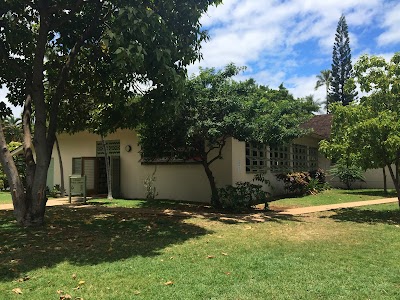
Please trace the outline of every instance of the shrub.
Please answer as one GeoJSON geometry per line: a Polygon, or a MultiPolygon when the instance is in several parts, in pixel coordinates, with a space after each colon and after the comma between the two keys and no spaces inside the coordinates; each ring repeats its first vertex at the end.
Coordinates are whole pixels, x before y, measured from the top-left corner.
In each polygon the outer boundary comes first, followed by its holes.
{"type": "Polygon", "coordinates": [[[362,168],[353,164],[350,164],[343,161],[338,161],[335,166],[330,169],[329,172],[332,176],[337,177],[340,181],[346,185],[347,189],[351,189],[352,182],[353,183],[357,181],[365,182],[364,172],[363,172],[362,168]]]}
{"type": "Polygon", "coordinates": [[[260,203],[265,203],[267,196],[269,193],[262,190],[262,185],[254,184],[247,182],[237,182],[235,186],[229,185],[224,188],[219,188],[218,192],[223,209],[237,210],[241,210],[249,208],[253,205],[260,203]]]}
{"type": "Polygon", "coordinates": [[[309,172],[301,172],[285,173],[277,174],[276,177],[279,181],[283,181],[286,191],[290,193],[302,195],[312,194],[316,194],[321,191],[327,189],[325,172],[321,169],[317,169],[309,172]]]}

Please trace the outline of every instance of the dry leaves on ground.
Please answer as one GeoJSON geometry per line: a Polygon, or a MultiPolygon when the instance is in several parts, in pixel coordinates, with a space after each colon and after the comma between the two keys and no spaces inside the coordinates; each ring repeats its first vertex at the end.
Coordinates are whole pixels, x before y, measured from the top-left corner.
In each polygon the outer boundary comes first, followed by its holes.
{"type": "Polygon", "coordinates": [[[12,291],[16,294],[22,294],[22,290],[19,288],[14,288],[12,291]]]}

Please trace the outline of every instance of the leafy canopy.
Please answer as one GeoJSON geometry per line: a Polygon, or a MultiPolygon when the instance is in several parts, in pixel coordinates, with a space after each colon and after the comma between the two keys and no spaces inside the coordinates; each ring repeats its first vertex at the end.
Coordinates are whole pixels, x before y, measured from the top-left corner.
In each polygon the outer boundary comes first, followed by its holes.
{"type": "Polygon", "coordinates": [[[356,163],[365,169],[383,167],[388,167],[396,187],[398,188],[398,181],[395,176],[399,169],[392,170],[392,164],[399,165],[400,155],[400,70],[400,53],[396,53],[389,62],[381,57],[363,55],[355,65],[354,81],[350,84],[358,83],[362,91],[368,93],[367,96],[362,97],[359,104],[352,104],[347,107],[333,106],[333,120],[331,140],[321,142],[321,148],[330,158],[351,157],[356,163]]]}
{"type": "Polygon", "coordinates": [[[173,106],[167,114],[168,107],[158,108],[149,110],[162,112],[162,116],[148,115],[140,129],[142,147],[147,156],[159,156],[159,151],[169,152],[182,147],[189,149],[197,148],[197,154],[207,154],[205,149],[216,149],[221,147],[228,137],[233,137],[241,141],[247,141],[260,144],[282,144],[306,132],[299,128],[299,124],[309,118],[312,112],[318,109],[312,98],[296,99],[281,85],[278,90],[259,85],[252,79],[237,83],[233,78],[243,69],[231,64],[221,70],[209,69],[200,69],[199,75],[193,76],[186,82],[184,98],[181,105],[177,109],[173,106]]]}

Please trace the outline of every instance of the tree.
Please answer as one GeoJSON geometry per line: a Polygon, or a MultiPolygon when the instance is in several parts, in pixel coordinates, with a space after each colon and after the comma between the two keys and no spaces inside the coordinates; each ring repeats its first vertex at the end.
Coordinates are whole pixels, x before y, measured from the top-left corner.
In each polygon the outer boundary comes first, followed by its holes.
{"type": "MultiPolygon", "coordinates": [[[[145,109],[144,123],[139,127],[140,141],[144,157],[150,160],[159,157],[177,158],[198,161],[203,167],[211,187],[211,203],[216,207],[221,207],[217,186],[211,167],[214,162],[222,158],[224,148],[228,138],[232,137],[242,141],[247,141],[262,144],[280,144],[299,136],[303,132],[298,125],[318,109],[311,100],[298,100],[293,98],[282,85],[277,91],[258,85],[252,79],[242,82],[237,82],[231,79],[239,73],[242,69],[231,64],[218,71],[214,69],[200,69],[200,74],[189,79],[186,84],[186,90],[182,106],[175,113],[173,107],[169,112],[167,106],[158,109],[150,108],[145,109]],[[154,111],[164,114],[162,119],[157,115],[154,119],[154,111]],[[145,113],[151,110],[151,114],[145,113]]],[[[169,95],[163,95],[164,99],[169,95]]]]}
{"type": "Polygon", "coordinates": [[[352,102],[357,95],[357,93],[354,86],[349,86],[345,88],[346,83],[352,76],[352,69],[351,56],[350,41],[348,33],[348,28],[344,14],[342,15],[339,20],[337,27],[333,49],[332,58],[332,79],[329,94],[329,104],[339,102],[345,106],[352,102]]]}
{"type": "Polygon", "coordinates": [[[326,109],[327,113],[329,113],[329,109],[328,108],[329,104],[328,101],[329,95],[329,91],[332,79],[332,71],[327,69],[328,70],[323,70],[316,76],[318,80],[317,81],[315,86],[315,90],[322,86],[325,86],[326,90],[326,109]]]}
{"type": "Polygon", "coordinates": [[[21,142],[22,138],[22,129],[21,118],[17,118],[12,115],[5,117],[4,124],[4,131],[6,140],[8,143],[13,142],[21,142]]]}
{"type": "MultiPolygon", "coordinates": [[[[91,82],[89,78],[82,77],[86,70],[97,71],[85,58],[90,57],[92,53],[101,51],[108,54],[108,64],[120,71],[116,88],[126,91],[138,81],[146,81],[152,83],[155,90],[171,87],[185,75],[185,66],[199,58],[200,42],[208,37],[206,33],[201,31],[199,19],[211,4],[218,4],[220,0],[171,1],[139,1],[135,0],[107,1],[96,0],[88,1],[77,0],[55,1],[12,1],[0,0],[0,84],[5,84],[10,92],[7,97],[14,105],[23,105],[23,139],[26,170],[26,186],[22,183],[6,145],[2,124],[0,124],[0,160],[5,170],[11,188],[15,215],[18,223],[27,226],[43,224],[46,202],[46,182],[47,172],[58,126],[58,118],[66,112],[61,113],[62,102],[68,102],[66,94],[72,95],[74,86],[70,81],[91,82]]],[[[0,103],[0,112],[2,116],[10,113],[5,104],[0,103]]],[[[84,105],[86,98],[80,98],[76,109],[84,105]]],[[[71,115],[74,119],[80,116],[71,115]]]]}
{"type": "Polygon", "coordinates": [[[357,83],[362,91],[367,93],[367,96],[362,97],[359,104],[354,104],[347,107],[333,106],[333,119],[331,141],[322,141],[320,147],[330,158],[351,157],[353,161],[364,169],[387,167],[391,178],[394,184],[400,202],[399,170],[400,164],[400,100],[399,96],[400,86],[400,53],[396,53],[388,63],[381,57],[363,55],[355,65],[355,79],[351,84],[357,83]]]}

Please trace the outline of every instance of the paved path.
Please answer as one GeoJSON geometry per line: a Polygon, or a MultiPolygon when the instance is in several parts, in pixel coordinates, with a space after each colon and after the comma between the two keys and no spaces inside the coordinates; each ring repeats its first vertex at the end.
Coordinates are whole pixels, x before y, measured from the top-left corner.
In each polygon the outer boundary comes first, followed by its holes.
{"type": "MultiPolygon", "coordinates": [[[[65,205],[69,205],[69,202],[68,197],[64,197],[66,198],[62,198],[50,199],[48,200],[46,206],[54,206],[65,205]]],[[[12,210],[13,208],[13,207],[12,203],[8,204],[0,204],[0,210],[12,210]]],[[[78,198],[72,198],[72,204],[76,204],[78,203],[76,199],[78,198]]]]}
{"type": "MultiPolygon", "coordinates": [[[[325,205],[305,207],[299,208],[287,209],[283,211],[277,212],[277,214],[288,215],[299,215],[312,213],[317,212],[333,210],[337,209],[363,206],[379,204],[393,203],[399,200],[396,198],[385,198],[381,199],[364,201],[351,202],[338,204],[325,205]]],[[[67,198],[59,198],[55,199],[51,199],[47,201],[47,206],[70,205],[67,198]]],[[[13,208],[12,204],[0,204],[0,210],[12,210],[13,208]]],[[[72,205],[80,204],[83,201],[79,198],[72,198],[72,205]]]]}
{"type": "Polygon", "coordinates": [[[311,213],[325,211],[334,210],[336,209],[347,208],[363,206],[379,204],[383,204],[396,202],[399,200],[396,198],[386,198],[382,199],[372,200],[352,202],[336,204],[326,205],[314,206],[298,208],[288,209],[280,212],[277,214],[294,215],[298,215],[311,213]]]}

